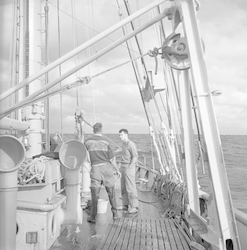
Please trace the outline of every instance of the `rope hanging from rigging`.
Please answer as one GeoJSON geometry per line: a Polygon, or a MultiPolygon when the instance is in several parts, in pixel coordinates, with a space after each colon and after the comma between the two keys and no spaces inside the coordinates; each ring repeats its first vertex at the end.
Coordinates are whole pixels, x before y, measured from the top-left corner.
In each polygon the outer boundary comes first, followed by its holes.
{"type": "MultiPolygon", "coordinates": [[[[132,65],[135,76],[137,83],[141,96],[141,98],[143,105],[145,113],[148,123],[149,127],[151,125],[150,122],[150,120],[145,103],[144,88],[142,91],[141,84],[141,78],[137,61],[132,61],[132,65]]],[[[131,49],[131,45],[130,41],[126,41],[126,44],[128,52],[130,59],[134,59],[133,58],[131,51],[133,51],[132,47],[131,49]]],[[[116,0],[116,2],[119,18],[121,22],[122,19],[122,12],[120,6],[118,2],[118,0],[116,0]]],[[[125,27],[123,25],[122,30],[125,37],[126,34],[125,27]]]]}
{"type": "Polygon", "coordinates": [[[75,132],[77,135],[77,139],[82,142],[84,141],[84,133],[82,127],[84,123],[84,117],[83,110],[81,110],[78,108],[77,107],[75,114],[74,113],[75,119],[75,132]]]}

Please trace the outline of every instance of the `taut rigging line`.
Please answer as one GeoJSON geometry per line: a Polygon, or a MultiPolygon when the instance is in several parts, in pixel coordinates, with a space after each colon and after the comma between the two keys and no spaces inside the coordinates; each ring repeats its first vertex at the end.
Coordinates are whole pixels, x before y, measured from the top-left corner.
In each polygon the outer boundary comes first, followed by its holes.
{"type": "MultiPolygon", "coordinates": [[[[148,123],[149,126],[151,126],[150,120],[145,103],[143,97],[141,90],[140,81],[138,75],[138,65],[133,63],[135,62],[134,61],[131,61],[134,72],[138,87],[141,97],[141,98],[143,105],[145,113],[148,123]]],[[[131,49],[128,43],[128,41],[126,41],[126,44],[128,51],[129,56],[131,60],[133,59],[133,57],[131,53],[131,49]]],[[[120,22],[122,18],[121,17],[122,15],[118,1],[119,0],[116,0],[116,2],[118,10],[120,20],[120,22]]],[[[123,26],[122,29],[124,36],[126,35],[125,29],[123,26]]]]}
{"type": "MultiPolygon", "coordinates": [[[[162,123],[162,117],[159,110],[156,99],[155,98],[153,91],[151,90],[150,92],[153,99],[159,116],[162,123]]],[[[149,78],[148,72],[145,62],[143,58],[141,58],[141,62],[145,72],[146,76],[147,79],[150,84],[151,82],[149,78]]],[[[131,15],[130,6],[129,7],[128,1],[124,0],[124,2],[128,16],[130,16],[131,15]]],[[[139,41],[136,35],[133,37],[135,38],[139,53],[141,54],[139,55],[142,55],[142,51],[141,50],[139,41]]],[[[133,31],[135,30],[134,24],[132,20],[130,23],[133,31]]],[[[156,54],[156,51],[152,54],[156,54]]],[[[156,57],[155,60],[157,60],[156,57]]],[[[155,50],[157,49],[153,49],[155,50]]],[[[151,53],[150,54],[151,56],[151,53]]]]}
{"type": "Polygon", "coordinates": [[[82,77],[78,77],[80,78],[76,81],[70,84],[68,84],[58,89],[42,95],[38,96],[35,98],[19,105],[18,106],[8,110],[0,115],[3,117],[4,117],[13,112],[29,105],[36,102],[55,95],[59,93],[61,93],[74,88],[82,85],[87,84],[91,81],[91,79],[95,78],[112,70],[122,66],[126,64],[137,60],[145,56],[149,55],[150,52],[147,53],[122,63],[118,65],[101,72],[91,77],[90,76],[82,77]]]}

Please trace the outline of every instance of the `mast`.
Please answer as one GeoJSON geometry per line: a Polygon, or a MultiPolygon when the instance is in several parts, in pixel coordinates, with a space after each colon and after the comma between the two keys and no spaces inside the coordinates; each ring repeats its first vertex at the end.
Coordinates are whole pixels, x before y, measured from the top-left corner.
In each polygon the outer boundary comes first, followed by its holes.
{"type": "MultiPolygon", "coordinates": [[[[195,2],[193,0],[179,1],[176,2],[178,3],[181,10],[182,20],[184,31],[187,41],[191,67],[191,76],[193,85],[197,99],[197,103],[202,123],[202,130],[207,147],[209,163],[209,180],[211,181],[212,191],[210,197],[208,221],[204,224],[207,226],[207,232],[201,234],[201,237],[210,242],[212,246],[212,249],[226,249],[232,244],[232,249],[241,249],[238,236],[231,197],[223,155],[221,143],[213,106],[211,92],[209,88],[208,81],[207,71],[204,59],[202,44],[197,22],[195,2]]],[[[190,223],[194,224],[195,222],[203,223],[198,213],[197,204],[194,208],[188,210],[190,223]]],[[[199,196],[189,190],[189,203],[193,200],[199,199],[199,196]]],[[[196,175],[193,175],[191,180],[193,183],[197,183],[196,175]]]]}
{"type": "MultiPolygon", "coordinates": [[[[23,0],[24,14],[24,32],[25,30],[23,61],[24,69],[23,79],[20,79],[21,81],[33,74],[41,70],[42,66],[42,50],[41,36],[42,32],[41,17],[42,19],[41,10],[41,1],[35,1],[23,0]]],[[[23,115],[22,119],[30,122],[30,131],[25,135],[29,140],[30,147],[27,151],[27,157],[31,157],[38,154],[42,153],[42,133],[44,132],[43,127],[43,105],[40,101],[32,105],[27,107],[23,109],[23,115]]],[[[33,82],[26,86],[25,86],[23,95],[25,99],[27,97],[42,87],[42,79],[37,78],[33,82]]]]}

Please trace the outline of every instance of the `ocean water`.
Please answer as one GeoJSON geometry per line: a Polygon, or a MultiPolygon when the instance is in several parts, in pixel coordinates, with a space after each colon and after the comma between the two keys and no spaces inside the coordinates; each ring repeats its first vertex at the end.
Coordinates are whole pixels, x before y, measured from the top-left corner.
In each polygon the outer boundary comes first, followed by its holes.
{"type": "MultiPolygon", "coordinates": [[[[246,213],[247,213],[247,135],[222,135],[221,138],[227,175],[234,207],[246,213]]],[[[144,134],[130,134],[129,138],[136,143],[139,154],[145,156],[147,164],[157,166],[158,166],[158,162],[154,147],[151,141],[150,135],[144,134]],[[154,160],[152,160],[152,155],[154,156],[154,160]]],[[[200,180],[199,182],[202,190],[206,192],[208,191],[208,179],[207,174],[203,176],[201,169],[198,169],[198,176],[200,180]]],[[[108,134],[104,135],[112,142],[113,149],[118,149],[116,148],[121,147],[122,143],[117,134],[108,134]]],[[[70,139],[74,138],[74,135],[65,135],[64,140],[70,139]]],[[[86,139],[89,135],[85,135],[86,139]]]]}

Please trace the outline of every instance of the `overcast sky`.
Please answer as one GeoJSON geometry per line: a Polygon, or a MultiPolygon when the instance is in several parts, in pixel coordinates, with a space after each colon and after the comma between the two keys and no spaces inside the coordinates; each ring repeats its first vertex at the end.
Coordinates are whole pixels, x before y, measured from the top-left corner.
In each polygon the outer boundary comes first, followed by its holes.
{"type": "MultiPolygon", "coordinates": [[[[222,95],[213,98],[218,125],[220,134],[247,134],[247,115],[246,110],[247,104],[247,34],[246,30],[247,24],[247,4],[245,0],[234,1],[226,0],[202,0],[198,16],[201,35],[205,45],[205,57],[208,71],[210,90],[222,90],[222,95]]],[[[75,124],[74,115],[78,102],[80,108],[84,110],[85,119],[91,124],[99,121],[103,123],[105,133],[118,133],[119,128],[127,128],[130,133],[148,133],[149,131],[140,95],[131,64],[130,63],[92,79],[89,85],[68,91],[62,95],[62,107],[59,96],[51,97],[51,132],[61,132],[61,110],[63,120],[62,125],[63,133],[73,133],[75,124]]],[[[119,21],[119,17],[115,0],[99,0],[68,1],[62,0],[60,4],[60,31],[61,35],[60,44],[62,55],[66,53],[119,21]]],[[[129,60],[128,52],[124,44],[64,81],[62,85],[74,82],[78,76],[93,76],[129,60]]],[[[49,0],[49,30],[50,62],[58,58],[58,51],[57,0],[49,0]]],[[[65,72],[122,36],[121,29],[77,56],[62,65],[62,74],[65,72]]],[[[150,28],[146,32],[139,36],[141,48],[143,53],[160,46],[158,38],[154,28],[150,28]]],[[[132,12],[148,4],[152,0],[140,0],[138,1],[130,1],[132,12]]],[[[154,79],[155,88],[164,88],[161,64],[159,63],[159,74],[154,79]]],[[[155,13],[151,12],[135,23],[136,27],[152,18],[155,13]]],[[[155,65],[153,58],[146,58],[148,70],[154,71],[155,65]]],[[[50,80],[56,79],[59,70],[55,69],[49,75],[50,80]]],[[[126,12],[122,1],[118,1],[125,18],[126,12]]],[[[155,119],[158,115],[151,105],[150,109],[155,119]]],[[[91,132],[91,128],[86,125],[84,127],[85,132],[91,132]]],[[[172,30],[166,29],[166,36],[170,34],[172,30]]],[[[139,72],[143,76],[143,69],[139,66],[139,72]]],[[[5,64],[1,55],[1,67],[5,64]]],[[[133,50],[138,51],[132,41],[133,50]]],[[[165,110],[160,110],[161,114],[165,116],[165,110]]],[[[5,7],[1,6],[1,14],[5,7]]],[[[5,58],[6,64],[9,60],[5,58]]]]}

